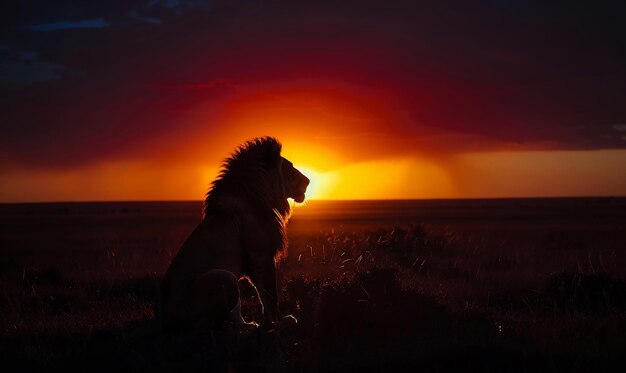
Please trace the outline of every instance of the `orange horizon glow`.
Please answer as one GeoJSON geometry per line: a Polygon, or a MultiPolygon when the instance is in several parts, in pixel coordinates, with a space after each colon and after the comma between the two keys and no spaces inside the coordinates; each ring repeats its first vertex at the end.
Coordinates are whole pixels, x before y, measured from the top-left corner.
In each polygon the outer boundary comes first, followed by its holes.
{"type": "MultiPolygon", "coordinates": [[[[312,162],[309,153],[299,153],[286,147],[286,154],[290,154],[295,166],[312,179],[307,195],[308,200],[425,199],[470,198],[564,197],[569,196],[623,196],[626,189],[626,178],[621,170],[626,158],[626,151],[566,151],[471,153],[459,155],[445,166],[427,162],[416,158],[386,159],[366,162],[344,163],[333,169],[322,167],[326,162],[321,157],[319,163],[312,162]],[[302,163],[299,159],[308,159],[310,163],[302,163]],[[599,162],[604,162],[604,167],[596,167],[599,162]]],[[[203,165],[180,167],[173,164],[165,168],[157,164],[120,162],[66,171],[15,172],[0,180],[0,201],[5,202],[172,200],[202,200],[219,167],[203,165]],[[45,185],[45,188],[32,188],[33,185],[45,185]],[[119,175],[124,175],[123,180],[119,180],[119,175]]]]}
{"type": "Polygon", "coordinates": [[[342,94],[337,91],[278,90],[252,93],[242,98],[228,101],[218,110],[208,104],[192,108],[193,114],[181,126],[185,131],[138,145],[133,153],[97,163],[66,169],[43,169],[31,170],[15,167],[5,172],[0,180],[0,202],[143,200],[201,200],[218,172],[219,163],[240,144],[251,138],[268,135],[276,137],[283,143],[283,155],[312,180],[306,198],[325,200],[480,198],[584,196],[626,196],[626,177],[622,167],[626,162],[626,150],[574,151],[560,151],[517,149],[515,144],[501,144],[488,152],[466,146],[483,141],[474,137],[426,129],[418,136],[411,135],[398,124],[405,120],[399,110],[382,98],[361,93],[342,94]],[[448,149],[459,144],[468,148],[455,151],[448,149]],[[207,127],[207,123],[220,123],[219,128],[207,127]]]}

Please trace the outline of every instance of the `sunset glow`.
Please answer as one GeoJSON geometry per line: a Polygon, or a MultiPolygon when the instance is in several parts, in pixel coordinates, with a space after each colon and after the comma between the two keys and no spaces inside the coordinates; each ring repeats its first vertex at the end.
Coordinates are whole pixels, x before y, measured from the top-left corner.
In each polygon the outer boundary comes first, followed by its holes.
{"type": "MultiPolygon", "coordinates": [[[[219,111],[209,114],[199,109],[198,116],[181,123],[188,131],[162,141],[153,142],[139,153],[152,155],[147,159],[139,154],[129,154],[126,160],[116,160],[64,170],[30,170],[9,168],[0,182],[0,197],[1,201],[95,200],[201,200],[215,177],[221,161],[241,143],[255,136],[272,135],[283,141],[283,155],[311,179],[306,199],[400,199],[607,195],[622,195],[626,190],[626,175],[622,171],[626,158],[626,151],[552,151],[516,150],[516,145],[510,144],[511,150],[502,149],[488,152],[464,151],[448,152],[449,143],[462,141],[458,135],[429,131],[430,135],[423,139],[408,139],[397,125],[401,120],[392,108],[381,105],[354,105],[354,100],[332,94],[278,91],[271,94],[252,95],[245,99],[227,103],[219,111]],[[204,124],[217,120],[225,125],[209,134],[204,124]],[[443,144],[440,150],[433,148],[436,143],[443,144]]],[[[465,141],[472,142],[472,138],[465,135],[465,141]]]]}
{"type": "Polygon", "coordinates": [[[571,30],[581,26],[568,17],[544,25],[544,17],[519,8],[520,18],[503,9],[477,11],[472,19],[458,18],[466,9],[442,11],[436,3],[406,2],[358,7],[328,3],[276,6],[281,12],[251,4],[239,7],[216,2],[214,7],[176,11],[154,3],[151,8],[164,22],[149,24],[128,18],[126,9],[117,20],[86,28],[90,23],[62,23],[40,20],[51,27],[25,27],[36,22],[26,18],[15,24],[6,42],[0,39],[0,66],[11,67],[12,74],[0,74],[3,92],[0,111],[3,135],[0,139],[0,202],[87,200],[202,200],[223,159],[241,144],[254,137],[273,136],[283,143],[284,155],[311,177],[309,199],[383,199],[525,197],[572,195],[626,195],[626,115],[624,89],[625,68],[619,61],[617,33],[600,21],[580,40],[571,30]]]}
{"type": "Polygon", "coordinates": [[[301,167],[297,167],[302,173],[310,179],[310,183],[307,189],[306,195],[307,199],[331,199],[332,197],[333,189],[335,181],[335,175],[331,172],[320,172],[306,166],[301,167]]]}

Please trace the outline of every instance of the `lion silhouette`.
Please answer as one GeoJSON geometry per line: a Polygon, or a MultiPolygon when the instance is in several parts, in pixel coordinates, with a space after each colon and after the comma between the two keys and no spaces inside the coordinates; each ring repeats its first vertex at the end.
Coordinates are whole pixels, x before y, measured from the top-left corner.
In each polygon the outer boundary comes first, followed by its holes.
{"type": "Polygon", "coordinates": [[[263,311],[262,325],[271,325],[279,320],[276,271],[276,260],[286,252],[286,223],[292,211],[287,198],[303,203],[309,179],[296,169],[291,162],[280,155],[282,144],[273,137],[254,138],[240,146],[223,164],[218,177],[213,181],[204,201],[203,219],[184,243],[172,261],[161,283],[161,298],[160,317],[163,328],[170,331],[191,328],[200,323],[217,327],[226,321],[245,323],[241,313],[238,284],[239,279],[248,278],[257,290],[263,311]]]}

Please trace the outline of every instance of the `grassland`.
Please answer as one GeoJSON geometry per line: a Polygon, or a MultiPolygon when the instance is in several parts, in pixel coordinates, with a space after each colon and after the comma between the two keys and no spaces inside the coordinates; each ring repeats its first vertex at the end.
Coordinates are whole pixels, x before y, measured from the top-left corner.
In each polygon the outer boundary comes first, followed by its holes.
{"type": "MultiPolygon", "coordinates": [[[[294,314],[300,322],[294,327],[273,331],[198,330],[188,335],[169,337],[160,334],[154,313],[159,281],[174,253],[200,219],[198,203],[117,203],[0,205],[0,356],[4,365],[23,371],[79,369],[93,371],[133,370],[137,371],[210,370],[342,371],[358,369],[370,371],[622,371],[626,361],[626,200],[613,198],[479,201],[429,201],[314,203],[297,209],[289,227],[289,254],[279,267],[283,312],[294,314]]],[[[245,317],[258,320],[260,308],[252,290],[242,282],[245,317]]]]}

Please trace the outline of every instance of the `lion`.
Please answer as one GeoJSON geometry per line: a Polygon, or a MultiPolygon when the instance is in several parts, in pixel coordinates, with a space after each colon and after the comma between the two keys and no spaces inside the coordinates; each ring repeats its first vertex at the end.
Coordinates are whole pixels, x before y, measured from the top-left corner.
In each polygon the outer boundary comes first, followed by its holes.
{"type": "Polygon", "coordinates": [[[280,257],[286,254],[286,225],[291,213],[288,197],[299,203],[303,203],[310,180],[294,167],[292,163],[281,156],[282,144],[273,137],[254,138],[240,146],[223,164],[217,178],[212,182],[203,205],[203,219],[184,243],[172,261],[161,283],[161,300],[160,317],[163,328],[170,331],[192,328],[201,322],[216,327],[227,322],[259,326],[255,323],[247,323],[242,316],[238,285],[240,279],[248,279],[256,289],[262,306],[263,319],[261,325],[274,325],[282,320],[296,320],[290,315],[283,318],[279,315],[276,270],[276,264],[280,257]]]}

